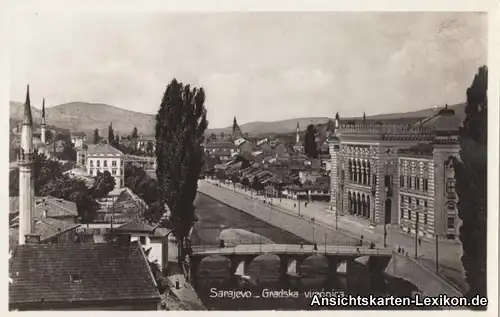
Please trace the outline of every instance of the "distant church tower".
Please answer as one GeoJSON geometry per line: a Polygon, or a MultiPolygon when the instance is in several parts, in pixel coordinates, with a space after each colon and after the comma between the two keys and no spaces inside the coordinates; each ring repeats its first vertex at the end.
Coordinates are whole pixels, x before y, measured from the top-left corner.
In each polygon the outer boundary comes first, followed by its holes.
{"type": "Polygon", "coordinates": [[[45,109],[45,99],[43,99],[42,108],[42,117],[40,126],[41,130],[41,142],[44,144],[46,144],[46,126],[45,109]]]}
{"type": "Polygon", "coordinates": [[[300,142],[300,137],[299,132],[300,134],[299,122],[297,122],[296,133],[296,144],[299,144],[300,142]]]}
{"type": "Polygon", "coordinates": [[[20,153],[18,157],[19,175],[19,244],[21,245],[25,244],[25,236],[32,234],[34,221],[33,220],[35,206],[34,179],[34,163],[35,161],[33,143],[33,121],[31,111],[29,91],[29,87],[28,85],[26,99],[24,106],[24,113],[22,122],[21,143],[20,153]]]}

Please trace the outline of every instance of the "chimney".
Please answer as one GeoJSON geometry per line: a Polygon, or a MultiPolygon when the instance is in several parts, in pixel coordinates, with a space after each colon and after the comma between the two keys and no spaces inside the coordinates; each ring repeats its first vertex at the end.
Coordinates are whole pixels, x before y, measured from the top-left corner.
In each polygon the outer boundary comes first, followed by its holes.
{"type": "Polygon", "coordinates": [[[34,234],[26,234],[25,237],[25,244],[40,244],[41,240],[41,239],[40,235],[34,234]]]}

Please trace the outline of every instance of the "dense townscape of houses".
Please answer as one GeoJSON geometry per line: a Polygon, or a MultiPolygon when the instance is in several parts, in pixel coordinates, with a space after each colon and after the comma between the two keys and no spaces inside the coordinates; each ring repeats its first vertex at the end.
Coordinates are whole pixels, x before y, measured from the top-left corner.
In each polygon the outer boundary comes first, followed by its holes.
{"type": "MultiPolygon", "coordinates": [[[[375,226],[393,224],[403,233],[432,240],[439,236],[452,240],[457,239],[459,224],[452,157],[458,155],[458,130],[464,114],[446,107],[434,115],[413,125],[395,125],[373,124],[363,121],[344,124],[336,117],[333,129],[315,137],[318,153],[314,158],[304,155],[303,134],[298,126],[293,136],[285,140],[275,136],[251,137],[235,125],[230,136],[208,137],[203,145],[206,161],[203,176],[260,192],[269,197],[283,197],[306,201],[327,201],[332,214],[351,214],[365,219],[375,226]]],[[[43,153],[50,159],[57,160],[58,144],[46,141],[45,105],[43,105],[40,138],[35,136],[28,89],[22,122],[17,130],[20,149],[16,164],[10,167],[19,171],[19,197],[10,197],[9,229],[10,267],[9,301],[11,309],[25,310],[66,309],[74,310],[83,309],[158,309],[161,299],[149,261],[156,263],[162,272],[168,266],[169,231],[147,223],[140,217],[147,208],[143,200],[125,186],[125,165],[137,159],[108,144],[87,144],[86,134],[71,132],[71,140],[77,151],[75,166],[63,172],[70,177],[84,180],[90,187],[99,172],[108,171],[115,180],[115,187],[107,197],[99,200],[100,208],[93,223],[79,223],[76,203],[52,197],[34,197],[34,152],[43,153]],[[106,238],[111,230],[118,237],[111,242],[106,238]],[[45,292],[45,283],[51,283],[50,292],[45,292]]],[[[154,138],[142,137],[136,146],[147,152],[155,147],[154,138]]],[[[141,166],[152,169],[153,163],[141,166]]]]}

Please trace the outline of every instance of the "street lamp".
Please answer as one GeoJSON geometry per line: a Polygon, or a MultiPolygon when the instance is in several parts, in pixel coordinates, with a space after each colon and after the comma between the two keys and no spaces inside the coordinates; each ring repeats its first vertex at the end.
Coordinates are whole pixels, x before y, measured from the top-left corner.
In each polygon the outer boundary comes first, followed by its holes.
{"type": "Polygon", "coordinates": [[[418,259],[418,241],[419,219],[419,214],[418,209],[416,209],[416,213],[415,230],[415,259],[418,259]]]}
{"type": "Polygon", "coordinates": [[[384,224],[384,248],[388,247],[387,246],[387,234],[388,236],[387,229],[387,224],[388,223],[384,224]]]}

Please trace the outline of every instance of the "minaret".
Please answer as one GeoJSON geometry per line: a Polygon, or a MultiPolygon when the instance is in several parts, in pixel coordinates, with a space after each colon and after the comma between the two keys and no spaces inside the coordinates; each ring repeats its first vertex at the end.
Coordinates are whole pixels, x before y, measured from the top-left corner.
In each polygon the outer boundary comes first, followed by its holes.
{"type": "Polygon", "coordinates": [[[29,87],[28,85],[26,99],[24,107],[24,114],[22,122],[21,144],[20,153],[18,157],[19,175],[19,245],[25,244],[25,236],[33,233],[33,219],[35,206],[34,203],[35,198],[34,195],[34,163],[35,161],[32,136],[33,134],[33,123],[31,111],[29,91],[29,87]]]}
{"type": "Polygon", "coordinates": [[[300,139],[299,134],[300,133],[299,122],[297,122],[296,133],[296,144],[299,144],[300,143],[300,139]]]}
{"type": "Polygon", "coordinates": [[[334,127],[334,134],[337,134],[338,130],[340,126],[340,122],[339,122],[340,120],[338,112],[337,112],[335,116],[334,127]]]}
{"type": "Polygon", "coordinates": [[[43,99],[42,108],[42,117],[40,126],[41,130],[41,142],[44,144],[46,144],[46,126],[45,109],[45,99],[43,99]]]}

